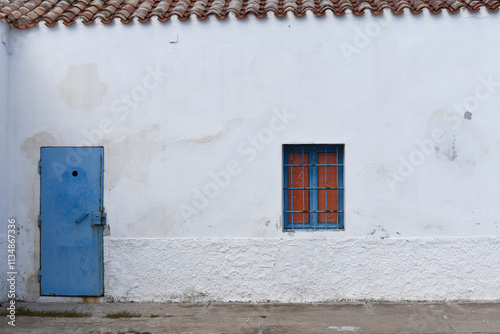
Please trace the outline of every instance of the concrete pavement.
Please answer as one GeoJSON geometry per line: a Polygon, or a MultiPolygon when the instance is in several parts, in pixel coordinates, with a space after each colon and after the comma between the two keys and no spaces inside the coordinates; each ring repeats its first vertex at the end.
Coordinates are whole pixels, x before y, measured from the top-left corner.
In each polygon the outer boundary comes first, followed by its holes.
{"type": "MultiPolygon", "coordinates": [[[[0,333],[44,334],[67,333],[77,334],[132,333],[136,334],[159,333],[177,334],[198,333],[206,334],[211,333],[240,333],[245,334],[256,333],[285,333],[289,334],[302,333],[476,333],[500,333],[500,303],[365,303],[293,304],[208,303],[204,304],[106,303],[17,303],[16,306],[34,311],[73,311],[87,313],[91,316],[80,318],[50,317],[16,316],[15,328],[7,324],[9,319],[4,315],[0,327],[0,333]],[[137,315],[133,317],[108,318],[107,315],[120,313],[125,312],[137,315]]],[[[3,302],[2,311],[6,308],[7,304],[3,302]]]]}

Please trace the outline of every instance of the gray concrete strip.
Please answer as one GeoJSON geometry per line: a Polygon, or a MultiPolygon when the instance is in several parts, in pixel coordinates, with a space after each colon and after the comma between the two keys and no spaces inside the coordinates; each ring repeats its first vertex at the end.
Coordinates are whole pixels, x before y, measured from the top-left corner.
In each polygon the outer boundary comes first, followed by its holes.
{"type": "Polygon", "coordinates": [[[60,333],[83,334],[148,334],[187,334],[236,333],[249,334],[284,333],[288,334],[359,333],[500,333],[500,303],[365,303],[296,304],[207,303],[203,304],[128,303],[18,303],[17,305],[33,311],[74,311],[91,313],[91,317],[83,318],[39,317],[17,316],[16,327],[8,326],[6,317],[0,324],[0,334],[56,334],[60,333]],[[107,314],[127,311],[140,317],[110,319],[107,314]]]}
{"type": "Polygon", "coordinates": [[[500,332],[500,319],[496,320],[478,320],[468,319],[466,320],[450,320],[449,323],[454,330],[458,333],[462,333],[469,332],[473,333],[496,332],[500,332]]]}
{"type": "Polygon", "coordinates": [[[288,326],[292,328],[299,329],[299,332],[306,333],[313,328],[315,332],[327,333],[342,332],[371,333],[445,333],[450,332],[450,328],[442,321],[434,317],[392,316],[376,316],[348,315],[338,316],[332,315],[327,317],[315,317],[307,319],[299,317],[295,319],[283,318],[274,319],[274,316],[267,319],[266,326],[274,326],[276,325],[284,327],[288,326]]]}

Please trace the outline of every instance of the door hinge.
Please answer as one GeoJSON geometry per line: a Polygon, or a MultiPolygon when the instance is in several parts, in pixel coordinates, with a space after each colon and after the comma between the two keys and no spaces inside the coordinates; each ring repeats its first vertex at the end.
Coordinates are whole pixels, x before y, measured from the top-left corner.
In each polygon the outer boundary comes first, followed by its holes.
{"type": "Polygon", "coordinates": [[[40,160],[38,164],[38,173],[41,174],[42,162],[42,160],[40,160]]]}
{"type": "Polygon", "coordinates": [[[42,222],[42,218],[40,214],[38,217],[38,226],[41,227],[42,222]]]}
{"type": "Polygon", "coordinates": [[[38,282],[41,282],[41,278],[42,274],[41,275],[41,270],[39,270],[38,273],[38,282]]]}

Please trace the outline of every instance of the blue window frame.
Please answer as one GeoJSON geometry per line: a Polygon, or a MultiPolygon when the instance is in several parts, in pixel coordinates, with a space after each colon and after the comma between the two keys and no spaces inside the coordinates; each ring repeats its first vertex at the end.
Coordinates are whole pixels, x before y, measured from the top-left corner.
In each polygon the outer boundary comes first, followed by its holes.
{"type": "Polygon", "coordinates": [[[305,144],[303,145],[283,145],[283,161],[284,175],[283,185],[284,213],[284,230],[339,230],[344,229],[344,144],[305,144]]]}

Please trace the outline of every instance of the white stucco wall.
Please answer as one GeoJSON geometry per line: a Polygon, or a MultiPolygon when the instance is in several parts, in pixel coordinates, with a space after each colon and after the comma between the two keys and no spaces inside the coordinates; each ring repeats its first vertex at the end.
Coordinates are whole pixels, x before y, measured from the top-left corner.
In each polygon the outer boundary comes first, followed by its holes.
{"type": "MultiPolygon", "coordinates": [[[[0,232],[0,257],[5,260],[1,261],[0,266],[0,270],[3,274],[7,272],[7,230],[6,228],[9,215],[9,165],[9,152],[8,145],[9,141],[8,124],[8,55],[7,47],[9,27],[5,22],[0,21],[0,111],[0,153],[3,158],[4,163],[0,163],[0,210],[2,222],[1,226],[5,226],[0,232]]],[[[7,281],[3,279],[0,282],[0,302],[6,299],[7,295],[7,281]]]]}
{"type": "Polygon", "coordinates": [[[347,17],[256,18],[158,23],[43,27],[11,33],[15,36],[30,36],[11,57],[10,146],[11,152],[10,213],[21,223],[23,295],[28,299],[38,298],[39,235],[36,221],[39,208],[39,177],[36,166],[41,145],[103,145],[105,150],[105,204],[111,234],[105,239],[105,294],[110,300],[178,300],[311,301],[348,299],[427,300],[447,299],[500,300],[500,264],[487,254],[496,254],[500,246],[498,175],[500,136],[496,128],[500,98],[500,42],[498,13],[457,14],[347,17]],[[345,231],[282,233],[282,179],[281,150],[283,143],[345,143],[345,231]],[[215,185],[213,177],[230,168],[233,173],[226,185],[206,200],[196,195],[215,185]],[[268,130],[278,123],[278,128],[267,138],[268,130]],[[193,210],[189,217],[180,210],[193,210]],[[318,286],[309,286],[313,276],[318,286]]]}
{"type": "Polygon", "coordinates": [[[500,238],[477,237],[473,238],[411,238],[403,240],[399,238],[376,239],[372,238],[350,238],[330,240],[248,239],[108,239],[106,245],[106,298],[113,301],[173,301],[177,302],[236,301],[272,301],[305,302],[351,300],[387,300],[396,301],[419,300],[498,300],[498,279],[500,272],[496,255],[500,249],[500,238]],[[187,251],[193,248],[197,251],[187,251]]]}

